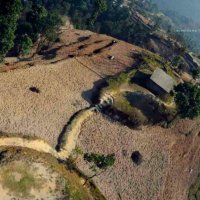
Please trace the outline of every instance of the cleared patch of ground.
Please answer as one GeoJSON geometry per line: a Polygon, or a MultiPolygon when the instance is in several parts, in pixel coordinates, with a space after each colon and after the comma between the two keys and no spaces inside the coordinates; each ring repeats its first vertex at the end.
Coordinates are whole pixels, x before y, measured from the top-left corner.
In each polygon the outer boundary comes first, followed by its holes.
{"type": "MultiPolygon", "coordinates": [[[[158,126],[142,128],[141,130],[133,130],[114,122],[112,122],[97,113],[90,121],[86,122],[82,128],[81,134],[79,138],[78,146],[84,153],[89,152],[99,153],[104,155],[115,153],[116,157],[116,162],[113,168],[109,169],[100,175],[94,178],[94,180],[98,187],[108,199],[117,200],[119,199],[124,200],[155,200],[187,200],[190,186],[195,180],[200,168],[200,160],[199,156],[200,150],[199,144],[200,140],[199,134],[200,130],[199,125],[199,121],[192,121],[188,120],[180,121],[173,129],[164,129],[158,126]],[[133,161],[132,154],[137,151],[140,153],[141,160],[138,166],[133,161]]],[[[85,173],[90,176],[94,174],[91,170],[88,164],[84,161],[81,154],[77,160],[77,166],[85,173]]]]}
{"type": "Polygon", "coordinates": [[[85,181],[84,178],[79,175],[73,170],[68,170],[67,165],[61,164],[53,157],[46,154],[42,154],[32,150],[27,149],[13,148],[4,148],[0,147],[0,189],[1,199],[6,200],[16,199],[21,200],[25,200],[29,199],[31,200],[46,199],[53,200],[57,199],[64,200],[68,199],[81,200],[93,200],[95,199],[104,200],[104,198],[98,191],[95,186],[90,183],[83,185],[85,181]]]}

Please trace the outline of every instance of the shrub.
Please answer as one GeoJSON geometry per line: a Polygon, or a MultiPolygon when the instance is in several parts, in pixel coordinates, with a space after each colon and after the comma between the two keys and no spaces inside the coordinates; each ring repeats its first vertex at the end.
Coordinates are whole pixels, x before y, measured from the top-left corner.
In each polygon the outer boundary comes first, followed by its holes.
{"type": "Polygon", "coordinates": [[[105,155],[101,155],[93,153],[87,153],[85,154],[84,155],[84,160],[88,161],[90,163],[94,163],[96,166],[97,167],[100,169],[107,169],[109,167],[113,166],[115,162],[115,154],[110,154],[106,156],[105,155]]]}

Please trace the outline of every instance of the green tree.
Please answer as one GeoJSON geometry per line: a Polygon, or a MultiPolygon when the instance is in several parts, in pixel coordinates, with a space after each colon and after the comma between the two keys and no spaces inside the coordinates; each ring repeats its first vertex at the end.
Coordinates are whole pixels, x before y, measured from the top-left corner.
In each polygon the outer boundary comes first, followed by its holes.
{"type": "Polygon", "coordinates": [[[94,178],[96,176],[100,175],[102,173],[110,167],[112,167],[114,164],[116,159],[115,158],[115,154],[103,155],[92,153],[88,153],[84,154],[84,160],[86,160],[88,162],[93,164],[94,165],[90,168],[95,172],[93,176],[87,178],[85,184],[86,184],[88,180],[94,178]],[[97,169],[101,170],[100,171],[98,174],[97,169]]]}
{"type": "Polygon", "coordinates": [[[29,54],[32,46],[33,44],[31,38],[29,36],[25,35],[25,36],[21,38],[19,50],[20,55],[25,56],[29,54]]]}
{"type": "Polygon", "coordinates": [[[193,76],[195,79],[200,78],[200,68],[198,66],[195,70],[194,69],[192,73],[193,75],[193,76]]]}
{"type": "Polygon", "coordinates": [[[84,160],[85,160],[91,163],[91,162],[95,164],[95,166],[99,168],[100,169],[107,169],[109,167],[113,166],[115,162],[115,156],[114,154],[110,154],[106,156],[105,155],[101,155],[93,153],[87,153],[85,154],[84,155],[84,160]]]}
{"type": "Polygon", "coordinates": [[[107,10],[108,6],[107,8],[107,4],[106,0],[96,0],[94,6],[94,11],[91,17],[90,22],[91,26],[92,24],[93,26],[96,21],[99,15],[107,10]]]}
{"type": "Polygon", "coordinates": [[[59,30],[59,26],[63,23],[62,22],[61,18],[58,12],[54,11],[48,11],[45,7],[40,4],[36,4],[34,3],[32,7],[32,9],[27,15],[27,20],[32,26],[32,27],[34,34],[32,37],[33,41],[37,41],[39,39],[38,47],[37,48],[36,53],[38,53],[42,47],[46,42],[53,42],[57,39],[59,30]]]}
{"type": "Polygon", "coordinates": [[[184,84],[180,84],[174,88],[176,93],[175,96],[175,101],[178,107],[178,112],[183,118],[187,118],[187,117],[192,119],[199,116],[200,114],[200,90],[199,86],[195,85],[193,85],[190,83],[182,83],[184,84]]]}
{"type": "Polygon", "coordinates": [[[20,15],[20,12],[22,8],[21,1],[19,0],[0,0],[0,61],[2,61],[5,56],[8,52],[14,45],[15,33],[17,25],[17,21],[20,15]]]}

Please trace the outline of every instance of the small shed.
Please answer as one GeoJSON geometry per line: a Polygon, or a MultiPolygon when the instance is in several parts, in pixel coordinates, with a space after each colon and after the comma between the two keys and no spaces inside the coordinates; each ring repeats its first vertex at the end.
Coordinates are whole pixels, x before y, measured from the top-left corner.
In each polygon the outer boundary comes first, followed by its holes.
{"type": "Polygon", "coordinates": [[[151,77],[150,76],[149,86],[153,93],[157,94],[158,95],[165,95],[170,92],[173,88],[175,84],[175,80],[165,72],[162,69],[158,68],[153,72],[153,73],[151,77]]]}

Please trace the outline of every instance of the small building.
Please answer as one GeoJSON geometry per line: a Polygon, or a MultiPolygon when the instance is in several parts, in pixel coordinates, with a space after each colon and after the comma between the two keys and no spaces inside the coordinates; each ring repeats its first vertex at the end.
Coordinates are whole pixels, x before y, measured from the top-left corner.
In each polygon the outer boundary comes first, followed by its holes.
{"type": "Polygon", "coordinates": [[[153,72],[153,73],[151,77],[150,78],[148,86],[151,91],[155,94],[161,96],[165,95],[170,92],[173,88],[175,84],[175,80],[165,72],[162,69],[158,68],[153,72]]]}

